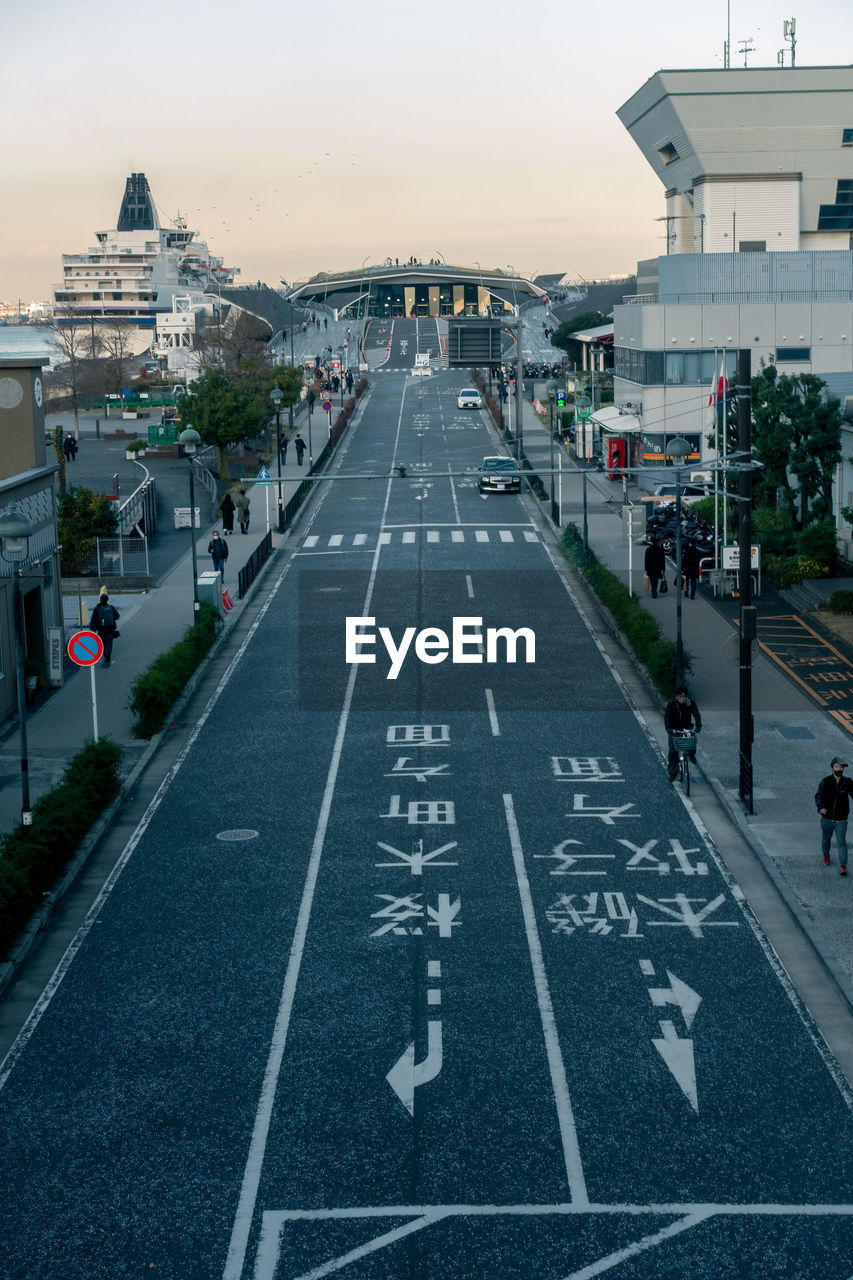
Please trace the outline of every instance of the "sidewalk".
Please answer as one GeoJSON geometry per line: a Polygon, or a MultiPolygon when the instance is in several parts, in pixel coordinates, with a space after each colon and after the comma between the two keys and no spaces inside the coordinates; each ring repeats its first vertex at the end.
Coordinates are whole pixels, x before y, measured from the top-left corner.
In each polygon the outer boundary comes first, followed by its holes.
{"type": "MultiPolygon", "coordinates": [[[[754,644],[753,651],[752,701],[754,721],[754,815],[747,816],[738,796],[739,750],[739,650],[736,625],[714,602],[709,588],[700,588],[694,601],[682,596],[682,631],[684,647],[693,658],[688,684],[702,714],[703,730],[699,738],[698,760],[703,772],[805,926],[812,926],[829,953],[828,960],[853,1001],[853,870],[846,881],[840,878],[834,844],[831,868],[824,867],[820,852],[820,831],[813,798],[819,779],[828,773],[830,760],[837,754],[852,762],[850,737],[795,686],[754,644]]],[[[587,518],[590,549],[628,585],[628,545],[623,537],[621,506],[623,485],[596,471],[587,476],[587,518]]],[[[676,597],[673,568],[669,567],[670,592],[654,600],[642,590],[644,544],[633,545],[633,591],[657,619],[666,638],[676,640],[676,597]]],[[[524,403],[524,448],[533,470],[550,467],[550,438],[529,402],[524,403]]],[[[563,473],[561,527],[570,521],[583,529],[583,477],[563,473]]],[[[662,718],[652,728],[663,747],[666,741],[662,718]]],[[[639,488],[628,484],[628,501],[639,498],[639,488]]],[[[759,598],[754,601],[759,612],[768,605],[759,598]]],[[[563,465],[577,465],[562,452],[563,465]]]]}

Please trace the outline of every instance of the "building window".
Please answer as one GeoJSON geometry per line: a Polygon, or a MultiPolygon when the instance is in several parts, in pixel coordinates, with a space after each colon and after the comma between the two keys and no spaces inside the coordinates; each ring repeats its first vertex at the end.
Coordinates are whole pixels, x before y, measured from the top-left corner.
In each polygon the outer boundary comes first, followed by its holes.
{"type": "Polygon", "coordinates": [[[842,146],[853,146],[853,128],[844,128],[842,134],[842,146]]]}
{"type": "Polygon", "coordinates": [[[776,362],[811,362],[811,347],[778,347],[776,350],[776,362]]]}
{"type": "Polygon", "coordinates": [[[676,161],[680,158],[676,148],[670,141],[658,149],[658,155],[666,166],[676,161]]]}
{"type": "Polygon", "coordinates": [[[766,252],[766,240],[756,241],[739,241],[739,252],[766,252]]]}

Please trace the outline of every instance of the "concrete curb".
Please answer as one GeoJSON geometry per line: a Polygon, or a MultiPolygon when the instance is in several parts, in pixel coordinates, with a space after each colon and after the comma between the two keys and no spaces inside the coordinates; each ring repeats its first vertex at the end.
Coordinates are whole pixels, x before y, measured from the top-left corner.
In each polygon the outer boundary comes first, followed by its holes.
{"type": "MultiPolygon", "coordinates": [[[[0,963],[0,999],[4,995],[28,955],[45,929],[57,905],[72,887],[100,842],[108,832],[116,815],[126,801],[141,776],[159,749],[164,736],[191,700],[212,662],[223,648],[244,612],[242,607],[238,615],[226,615],[220,632],[210,649],[194,672],[171,709],[167,724],[153,736],[129,775],[122,782],[115,798],[97,820],[71,857],[60,880],[44,898],[42,905],[36,910],[10,951],[8,958],[0,963]]],[[[281,551],[285,548],[290,536],[290,528],[285,531],[254,579],[244,600],[251,600],[281,551]]],[[[361,417],[359,410],[369,397],[370,387],[368,383],[349,420],[347,430],[351,429],[361,417]]],[[[320,487],[318,482],[309,489],[296,514],[294,524],[320,487]]]]}

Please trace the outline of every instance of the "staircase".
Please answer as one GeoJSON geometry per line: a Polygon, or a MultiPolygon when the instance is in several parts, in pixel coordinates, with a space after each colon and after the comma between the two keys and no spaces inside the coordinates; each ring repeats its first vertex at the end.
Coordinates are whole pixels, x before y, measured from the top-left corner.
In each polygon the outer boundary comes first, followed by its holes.
{"type": "Polygon", "coordinates": [[[783,599],[797,612],[809,612],[826,606],[829,598],[835,590],[853,590],[853,577],[844,578],[806,579],[800,584],[779,592],[783,599]]]}

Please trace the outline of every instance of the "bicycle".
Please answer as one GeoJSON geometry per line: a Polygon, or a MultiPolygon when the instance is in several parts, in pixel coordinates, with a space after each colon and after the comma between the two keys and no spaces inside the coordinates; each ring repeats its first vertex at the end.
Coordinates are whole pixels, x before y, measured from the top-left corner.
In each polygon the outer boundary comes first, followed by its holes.
{"type": "Polygon", "coordinates": [[[672,729],[671,734],[674,749],[678,752],[678,778],[682,785],[686,795],[690,795],[690,753],[696,751],[696,734],[694,730],[680,730],[672,729]]]}

